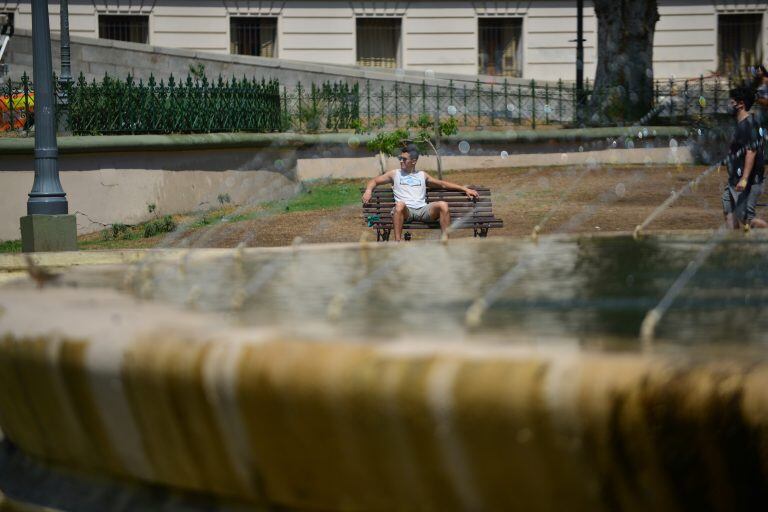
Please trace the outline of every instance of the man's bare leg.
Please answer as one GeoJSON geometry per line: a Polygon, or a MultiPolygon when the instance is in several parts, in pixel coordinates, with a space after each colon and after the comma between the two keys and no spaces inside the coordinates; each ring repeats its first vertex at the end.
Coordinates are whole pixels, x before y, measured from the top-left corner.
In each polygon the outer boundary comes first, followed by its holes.
{"type": "Polygon", "coordinates": [[[396,202],[394,214],[393,219],[394,241],[398,242],[401,241],[403,227],[404,223],[404,219],[408,212],[408,210],[405,203],[400,202],[396,202]]]}
{"type": "Polygon", "coordinates": [[[739,229],[739,223],[737,222],[733,213],[728,213],[724,214],[726,226],[729,229],[739,229]]]}
{"type": "Polygon", "coordinates": [[[754,218],[750,223],[750,227],[753,229],[761,229],[768,228],[768,224],[765,220],[754,218]]]}
{"type": "Polygon", "coordinates": [[[447,232],[451,224],[449,207],[447,202],[443,201],[439,201],[430,204],[430,217],[434,220],[439,220],[442,236],[447,238],[447,232]]]}

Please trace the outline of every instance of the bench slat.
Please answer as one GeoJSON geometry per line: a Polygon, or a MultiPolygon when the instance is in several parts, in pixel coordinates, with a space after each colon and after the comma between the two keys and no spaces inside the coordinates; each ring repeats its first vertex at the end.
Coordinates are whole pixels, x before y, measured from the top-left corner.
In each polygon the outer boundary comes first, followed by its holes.
{"type": "MultiPolygon", "coordinates": [[[[469,200],[468,196],[462,192],[428,192],[427,197],[461,198],[469,200]]],[[[372,194],[372,198],[377,198],[381,199],[385,198],[389,199],[394,197],[394,193],[390,192],[388,193],[372,194]]],[[[491,193],[479,191],[479,197],[491,197],[491,193]]]]}
{"type": "MultiPolygon", "coordinates": [[[[475,203],[468,201],[466,202],[457,202],[449,203],[448,206],[451,210],[458,208],[488,208],[494,205],[489,201],[479,201],[475,203]]],[[[392,209],[396,204],[392,202],[385,203],[365,203],[362,208],[369,208],[377,210],[392,209]]],[[[426,203],[430,205],[434,203],[426,203]]]]}
{"type": "MultiPolygon", "coordinates": [[[[492,203],[491,199],[488,197],[481,197],[474,201],[464,198],[427,198],[427,203],[433,203],[442,200],[446,202],[451,206],[456,205],[469,204],[469,205],[481,203],[492,203]]],[[[371,205],[383,205],[387,204],[391,205],[395,204],[394,198],[375,198],[364,204],[371,205]]]]}
{"type": "MultiPolygon", "coordinates": [[[[377,187],[372,191],[375,193],[392,193],[392,186],[380,186],[382,187],[377,187]]],[[[483,186],[478,187],[478,186],[469,185],[467,188],[479,191],[489,192],[491,188],[483,186]]],[[[427,191],[430,192],[441,191],[445,192],[449,192],[464,193],[462,192],[448,189],[432,188],[427,187],[427,191]]],[[[362,193],[366,190],[364,186],[359,189],[362,193]]]]}
{"type": "MultiPolygon", "coordinates": [[[[461,220],[461,216],[451,220],[454,222],[458,221],[463,224],[483,223],[492,222],[504,222],[500,219],[489,215],[485,216],[480,216],[476,217],[468,218],[461,220]]],[[[383,219],[371,222],[375,225],[379,224],[384,225],[392,225],[392,218],[381,218],[383,219]]],[[[439,222],[435,221],[431,223],[437,224],[439,222]]],[[[362,220],[367,223],[365,219],[362,220]]],[[[423,224],[422,222],[417,224],[423,224]]]]}
{"type": "MultiPolygon", "coordinates": [[[[503,223],[499,221],[497,222],[487,222],[483,223],[454,226],[454,229],[492,228],[503,228],[503,223]]],[[[429,229],[439,229],[439,223],[430,223],[426,224],[422,223],[416,224],[406,224],[402,227],[404,231],[410,230],[429,229]]],[[[392,225],[372,226],[388,229],[392,229],[392,225]]]]}
{"type": "MultiPolygon", "coordinates": [[[[450,213],[452,217],[460,217],[464,215],[487,213],[493,213],[493,208],[489,207],[483,208],[451,208],[450,213]]],[[[378,210],[375,208],[363,208],[363,214],[366,215],[392,216],[391,209],[384,209],[378,210]]]]}

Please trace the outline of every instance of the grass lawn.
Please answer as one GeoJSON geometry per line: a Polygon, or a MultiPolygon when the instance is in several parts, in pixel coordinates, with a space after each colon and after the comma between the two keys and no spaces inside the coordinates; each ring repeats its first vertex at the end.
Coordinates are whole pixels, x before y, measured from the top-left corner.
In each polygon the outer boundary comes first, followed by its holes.
{"type": "MultiPolygon", "coordinates": [[[[186,234],[190,234],[226,220],[230,224],[288,212],[301,212],[317,210],[331,210],[359,202],[361,194],[359,190],[362,180],[345,180],[328,183],[320,182],[307,184],[302,192],[290,199],[268,202],[247,210],[243,210],[231,205],[204,211],[163,217],[136,225],[115,224],[99,232],[78,236],[78,249],[83,250],[96,250],[150,248],[161,242],[168,233],[182,226],[186,234]]],[[[0,241],[0,253],[14,253],[21,252],[21,240],[0,241]]]]}

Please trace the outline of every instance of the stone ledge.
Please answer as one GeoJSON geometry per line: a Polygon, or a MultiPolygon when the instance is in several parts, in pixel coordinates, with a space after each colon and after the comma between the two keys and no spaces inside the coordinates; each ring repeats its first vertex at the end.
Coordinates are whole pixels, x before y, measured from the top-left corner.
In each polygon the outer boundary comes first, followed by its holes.
{"type": "MultiPolygon", "coordinates": [[[[180,311],[156,302],[136,300],[111,290],[1,290],[0,295],[0,421],[4,433],[27,454],[77,471],[203,493],[221,498],[307,510],[565,510],[576,511],[653,510],[663,512],[760,499],[749,492],[766,486],[764,444],[768,427],[767,362],[734,353],[727,358],[686,360],[678,354],[595,354],[540,344],[525,346],[406,339],[382,344],[338,341],[326,343],[287,338],[274,331],[230,328],[220,316],[180,311]],[[712,493],[701,493],[701,484],[718,483],[712,493]],[[729,471],[736,462],[744,471],[729,471]]],[[[767,503],[749,501],[758,511],[767,503]]]]}
{"type": "MultiPolygon", "coordinates": [[[[303,147],[315,145],[347,144],[353,136],[362,146],[375,136],[370,134],[335,133],[313,134],[283,133],[210,133],[205,134],[136,135],[72,136],[58,137],[58,145],[61,153],[110,152],[137,150],[148,151],[170,151],[190,149],[249,147],[265,147],[277,144],[288,147],[303,147]]],[[[480,131],[464,132],[444,138],[444,142],[453,143],[465,140],[471,143],[502,143],[594,140],[609,137],[635,136],[639,128],[600,128],[541,130],[480,131]]],[[[0,138],[0,155],[33,154],[34,138],[0,138]]],[[[649,131],[656,132],[655,137],[687,137],[688,129],[684,127],[648,127],[649,131]]]]}

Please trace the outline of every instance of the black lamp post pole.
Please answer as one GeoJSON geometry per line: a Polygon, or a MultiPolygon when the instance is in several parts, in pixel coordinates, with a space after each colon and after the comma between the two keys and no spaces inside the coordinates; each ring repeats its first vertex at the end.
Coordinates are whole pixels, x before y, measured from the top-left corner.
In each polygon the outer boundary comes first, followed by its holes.
{"type": "Polygon", "coordinates": [[[68,4],[68,0],[60,0],[60,35],[61,57],[61,66],[60,83],[68,83],[72,81],[71,66],[70,38],[69,29],[68,4]]]}
{"type": "Polygon", "coordinates": [[[61,61],[61,72],[59,78],[59,106],[60,110],[59,115],[59,132],[68,134],[69,99],[68,95],[71,82],[72,82],[71,65],[70,37],[69,32],[68,0],[60,0],[60,39],[61,61]]]}
{"type": "Polygon", "coordinates": [[[33,69],[35,85],[35,172],[33,185],[27,204],[28,215],[62,215],[68,213],[68,202],[59,180],[58,152],[56,136],[53,77],[48,9],[47,0],[32,0],[33,54],[33,69]]]}
{"type": "Polygon", "coordinates": [[[584,102],[584,41],[583,18],[584,0],[577,0],[577,33],[576,76],[576,85],[577,125],[583,124],[584,102]]]}

